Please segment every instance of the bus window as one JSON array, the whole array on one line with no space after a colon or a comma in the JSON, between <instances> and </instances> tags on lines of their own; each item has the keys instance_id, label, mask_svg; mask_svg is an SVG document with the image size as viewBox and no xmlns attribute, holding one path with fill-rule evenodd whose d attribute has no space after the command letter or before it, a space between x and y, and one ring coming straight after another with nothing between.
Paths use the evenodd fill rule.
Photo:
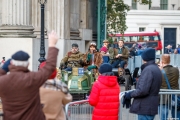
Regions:
<instances>
[{"instance_id":1,"label":"bus window","mask_svg":"<svg viewBox=\"0 0 180 120\"><path fill-rule=\"evenodd\" d=\"M149 41L149 37L148 36L144 36L144 41Z\"/></svg>"},{"instance_id":2,"label":"bus window","mask_svg":"<svg viewBox=\"0 0 180 120\"><path fill-rule=\"evenodd\" d=\"M128 37L124 37L124 42L130 42L130 38Z\"/></svg>"},{"instance_id":3,"label":"bus window","mask_svg":"<svg viewBox=\"0 0 180 120\"><path fill-rule=\"evenodd\" d=\"M157 41L158 40L160 40L158 36L152 36L155 38L153 39Z\"/></svg>"},{"instance_id":4,"label":"bus window","mask_svg":"<svg viewBox=\"0 0 180 120\"><path fill-rule=\"evenodd\" d=\"M143 36L139 36L139 38L138 42L143 42L144 40Z\"/></svg>"},{"instance_id":5,"label":"bus window","mask_svg":"<svg viewBox=\"0 0 180 120\"><path fill-rule=\"evenodd\" d=\"M131 47L134 42L136 43L140 42L139 44L143 44L141 43L142 41L143 43L146 42L147 46L150 47L156 47L156 50L162 50L162 42L160 36L158 32L133 32L135 33L131 32L127 33L129 32L125 33L124 35L120 34L116 34L115 36L110 35L112 38L113 36L114 41L123 40L124 40L124 41L126 45L131 45ZM124 36L124 38L121 37Z\"/></svg>"},{"instance_id":6,"label":"bus window","mask_svg":"<svg viewBox=\"0 0 180 120\"><path fill-rule=\"evenodd\" d=\"M153 36L149 36L149 41L154 41L154 37Z\"/></svg>"},{"instance_id":7,"label":"bus window","mask_svg":"<svg viewBox=\"0 0 180 120\"><path fill-rule=\"evenodd\" d=\"M138 41L138 37L136 36L131 36L130 38L131 40L129 41L133 42L137 42Z\"/></svg>"},{"instance_id":8,"label":"bus window","mask_svg":"<svg viewBox=\"0 0 180 120\"><path fill-rule=\"evenodd\" d=\"M112 41L117 42L117 38L113 38L115 39Z\"/></svg>"}]
</instances>

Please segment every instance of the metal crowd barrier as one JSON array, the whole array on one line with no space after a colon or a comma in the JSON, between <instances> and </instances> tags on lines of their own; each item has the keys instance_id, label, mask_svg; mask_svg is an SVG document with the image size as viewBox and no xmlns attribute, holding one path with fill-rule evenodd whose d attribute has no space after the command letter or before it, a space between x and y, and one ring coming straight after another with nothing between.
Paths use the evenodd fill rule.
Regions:
<instances>
[{"instance_id":1,"label":"metal crowd barrier","mask_svg":"<svg viewBox=\"0 0 180 120\"><path fill-rule=\"evenodd\" d=\"M67 120L92 120L92 115L93 107L89 105L89 101L87 100L80 100L82 101L71 102L65 106L65 109Z\"/></svg>"},{"instance_id":2,"label":"metal crowd barrier","mask_svg":"<svg viewBox=\"0 0 180 120\"><path fill-rule=\"evenodd\" d=\"M160 103L158 109L158 114L156 115L154 120L175 120L180 120L180 109L178 109L177 104L172 105L172 100L171 102L172 96L173 95L175 95L176 97L175 101L177 100L177 95L180 95L180 90L161 89L159 93L160 97ZM119 116L120 116L119 120L138 120L138 116L135 114L129 113L129 109L125 109L124 111L122 103L123 100L123 97L125 93L126 92L133 91L132 90L126 91L120 93L120 99L121 103L120 106L120 110L123 110L119 112ZM160 116L164 113L166 113L166 115L164 115L164 119L163 118L163 116Z\"/></svg>"},{"instance_id":3,"label":"metal crowd barrier","mask_svg":"<svg viewBox=\"0 0 180 120\"><path fill-rule=\"evenodd\" d=\"M180 120L180 118L177 117L180 116L180 108L179 110L176 103L173 107L171 101L172 95L175 95L176 101L177 99L177 95L179 95L180 94L180 90L179 90L161 89L159 93L160 97L160 103L158 109L158 114L156 115L154 120L176 120ZM68 104L65 106L65 110L67 118L67 120L90 120L92 119L92 115L93 107L89 105L89 101L87 100L82 100L80 101L72 102ZM129 109L123 108L123 107L122 103L125 92L128 92L133 90L128 90L130 91L124 91L119 94L120 101L119 114L119 120L138 120L138 116L135 114L129 113ZM164 118L166 119L162 119L162 117L160 116L163 112L162 113L162 109L163 111L169 114ZM168 102L163 102L163 99L164 101L166 96ZM168 106L163 109L162 105L166 106ZM131 103L133 101L132 99ZM173 115L172 113L173 111Z\"/></svg>"}]
</instances>

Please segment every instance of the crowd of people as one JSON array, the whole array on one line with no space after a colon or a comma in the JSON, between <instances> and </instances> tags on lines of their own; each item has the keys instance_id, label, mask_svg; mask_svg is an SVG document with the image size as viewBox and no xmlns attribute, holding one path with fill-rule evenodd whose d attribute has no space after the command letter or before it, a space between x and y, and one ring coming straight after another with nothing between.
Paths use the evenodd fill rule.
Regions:
<instances>
[{"instance_id":1,"label":"crowd of people","mask_svg":"<svg viewBox=\"0 0 180 120\"><path fill-rule=\"evenodd\" d=\"M29 61L28 60L30 56L25 51L19 51L13 54L11 58L4 62L0 71L0 95L3 106L4 120L65 120L65 114L63 108L67 103L72 101L72 97L68 90L67 85L57 79L58 73L56 66L58 51L59 51L55 46L58 40L57 34L53 31L48 36L49 45L47 59L45 62L41 63L37 72L32 72L28 70ZM117 76L114 76L112 69L115 67L124 68L127 62L130 52L124 45L124 41L122 40L118 41L118 48L114 48L108 47L108 41L104 39L102 48L98 51L95 43L90 43L88 51L84 54L79 51L78 44L74 43L72 44L72 48L61 61L60 68L70 72L73 67L83 67L87 70L91 71L92 70L99 74L94 83L89 98L89 103L94 107L92 120L118 120L119 106L119 99L120 87L117 81ZM130 108L130 112L138 115L138 120L153 120L158 111L158 107L160 106L167 109L166 104L159 104L159 94L160 88L168 89L165 79L161 71L164 70L173 89L179 89L178 86L179 70L176 68L170 65L170 56L167 54L162 55L160 64L156 64L155 61L156 50L153 48L147 48L141 54L143 62L141 69L141 74L137 82L135 90L125 93L123 104ZM160 116L162 120L167 117L168 113L162 109ZM178 118L180 118L180 112L178 109L177 112ZM163 103L169 102L169 99L165 99ZM131 106L131 100L133 97L133 102ZM175 114L172 110L172 116ZM103 59L104 55L106 59Z\"/></svg>"},{"instance_id":2,"label":"crowd of people","mask_svg":"<svg viewBox=\"0 0 180 120\"><path fill-rule=\"evenodd\" d=\"M39 70L36 72L32 72L28 70L29 61L28 60L30 56L25 51L19 51L13 54L12 57L5 62L0 70L0 97L2 102L3 114L3 120L65 120L66 116L63 108L68 102L72 101L72 97L69 93L67 86L63 82L56 79L57 74L56 65L58 53L59 50L55 47L58 40L57 34L53 30L48 36L48 44L49 48L48 49L47 60L41 64Z\"/></svg>"},{"instance_id":3,"label":"crowd of people","mask_svg":"<svg viewBox=\"0 0 180 120\"><path fill-rule=\"evenodd\" d=\"M180 119L180 110L179 108L175 109L175 107L173 107L168 106L173 104L169 104L171 100L171 96L163 95L163 101L164 102L160 103L160 97L159 95L160 89L169 89L162 71L165 71L165 75L166 74L172 89L178 90L179 88L178 82L179 78L179 69L170 65L170 55L168 54L163 54L162 56L159 64L155 63L155 49L151 48L146 48L148 49L145 49L141 56L143 61L143 65L141 67L141 74L137 82L136 88L130 92L125 92L124 98L123 101L123 106L126 106L126 108L130 108L130 113L137 114L138 116L138 120L154 120L155 116L155 115L159 113L159 119L162 120L166 120L168 117L169 109L172 108L171 111L171 117ZM90 104L95 107L93 113L93 120L118 120L118 116L119 102L118 97L119 99L119 94L116 92L119 91L119 86L117 86L117 81L115 84L114 82L116 78L111 74L112 70L112 66L111 65L106 63L107 64L102 64L99 69L100 74L98 78L97 82L94 83L89 99ZM131 106L131 101L132 97L133 99L132 105ZM175 116L175 111L177 112L177 116ZM101 114L103 113L100 111L104 111L105 114Z\"/></svg>"},{"instance_id":4,"label":"crowd of people","mask_svg":"<svg viewBox=\"0 0 180 120\"><path fill-rule=\"evenodd\" d=\"M88 51L84 54L79 51L78 44L74 43L73 42L72 47L71 49L60 62L60 69L68 71L72 71L72 68L75 67L84 67L85 70L89 70L89 71L93 70L94 73L98 73L99 74L98 70L101 64L104 63L110 63L112 66L112 68L122 68L118 70L124 70L125 66L127 63L129 55L129 51L127 47L124 46L124 41L122 40L121 39L118 43L118 48L115 48L109 47L109 42L108 40L104 40L103 42L103 46L101 47L99 51L98 51L96 43L93 42L89 44L89 46Z\"/></svg>"},{"instance_id":5,"label":"crowd of people","mask_svg":"<svg viewBox=\"0 0 180 120\"><path fill-rule=\"evenodd\" d=\"M170 44L165 47L165 52L163 53L168 54L180 54L180 44L178 44L178 47L173 50L172 48L172 44L171 46Z\"/></svg>"}]
</instances>

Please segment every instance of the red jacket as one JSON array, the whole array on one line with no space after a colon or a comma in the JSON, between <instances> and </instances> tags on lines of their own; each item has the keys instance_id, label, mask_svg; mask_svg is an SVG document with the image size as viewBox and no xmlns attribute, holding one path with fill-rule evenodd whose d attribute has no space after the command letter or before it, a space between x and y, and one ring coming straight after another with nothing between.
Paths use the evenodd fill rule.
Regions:
<instances>
[{"instance_id":1,"label":"red jacket","mask_svg":"<svg viewBox=\"0 0 180 120\"><path fill-rule=\"evenodd\" d=\"M93 107L94 105L93 115L92 120L118 120L119 104L119 98L120 88L117 82L117 77L115 76L101 76L101 74L98 78L97 82L95 82L91 91L90 98L89 97L89 102Z\"/></svg>"}]
</instances>

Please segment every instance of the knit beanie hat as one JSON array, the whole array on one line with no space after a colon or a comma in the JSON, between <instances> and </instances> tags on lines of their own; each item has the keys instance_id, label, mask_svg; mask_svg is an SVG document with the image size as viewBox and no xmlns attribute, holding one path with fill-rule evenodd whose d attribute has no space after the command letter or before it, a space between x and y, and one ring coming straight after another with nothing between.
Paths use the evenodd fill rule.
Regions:
<instances>
[{"instance_id":1,"label":"knit beanie hat","mask_svg":"<svg viewBox=\"0 0 180 120\"><path fill-rule=\"evenodd\" d=\"M144 61L148 61L155 60L155 49L151 48L148 48L144 50L141 56Z\"/></svg>"},{"instance_id":2,"label":"knit beanie hat","mask_svg":"<svg viewBox=\"0 0 180 120\"><path fill-rule=\"evenodd\" d=\"M78 47L78 44L77 43L73 43L72 46L73 47Z\"/></svg>"},{"instance_id":3,"label":"knit beanie hat","mask_svg":"<svg viewBox=\"0 0 180 120\"><path fill-rule=\"evenodd\" d=\"M55 69L49 78L50 79L54 79L56 77L57 71L56 69ZM43 68L45 66L46 62L42 62L40 65L40 68Z\"/></svg>"},{"instance_id":4,"label":"knit beanie hat","mask_svg":"<svg viewBox=\"0 0 180 120\"><path fill-rule=\"evenodd\" d=\"M103 63L103 65L102 63L99 69L99 73L103 74L104 73L108 72L112 72L112 68L111 64L107 63Z\"/></svg>"},{"instance_id":5,"label":"knit beanie hat","mask_svg":"<svg viewBox=\"0 0 180 120\"><path fill-rule=\"evenodd\" d=\"M16 53L12 55L12 59L14 60L21 61L28 61L29 57L30 57L29 54L23 51L20 51L16 52Z\"/></svg>"}]
</instances>

